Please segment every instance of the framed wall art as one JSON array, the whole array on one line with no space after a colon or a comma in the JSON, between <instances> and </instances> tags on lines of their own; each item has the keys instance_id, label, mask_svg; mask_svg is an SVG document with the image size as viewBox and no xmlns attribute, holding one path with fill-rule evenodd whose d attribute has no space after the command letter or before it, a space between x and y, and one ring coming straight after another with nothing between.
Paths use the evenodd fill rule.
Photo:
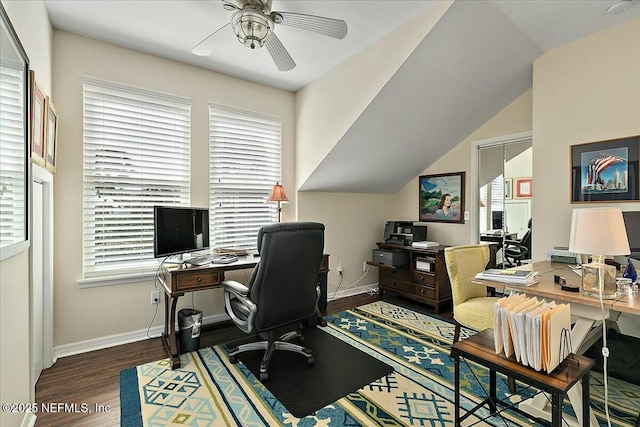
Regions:
<instances>
[{"instance_id":1,"label":"framed wall art","mask_svg":"<svg viewBox=\"0 0 640 427\"><path fill-rule=\"evenodd\" d=\"M419 221L447 222L452 223L464 223L464 204L465 172L457 172L444 174L424 175L419 177Z\"/></svg>"},{"instance_id":2,"label":"framed wall art","mask_svg":"<svg viewBox=\"0 0 640 427\"><path fill-rule=\"evenodd\" d=\"M46 141L45 137L46 115L46 99L35 77L35 73L32 69L30 73L31 91L31 151L31 158L33 162L43 167L46 167L45 158L45 147Z\"/></svg>"},{"instance_id":3,"label":"framed wall art","mask_svg":"<svg viewBox=\"0 0 640 427\"><path fill-rule=\"evenodd\" d=\"M516 178L516 188L515 192L516 198L530 198L533 196L532 189L532 178Z\"/></svg>"},{"instance_id":4,"label":"framed wall art","mask_svg":"<svg viewBox=\"0 0 640 427\"><path fill-rule=\"evenodd\" d=\"M638 201L640 193L639 184L639 161L640 135L624 138L581 144L571 146L571 203L592 202Z\"/></svg>"},{"instance_id":5,"label":"framed wall art","mask_svg":"<svg viewBox=\"0 0 640 427\"><path fill-rule=\"evenodd\" d=\"M511 200L513 197L512 189L513 187L511 178L509 178L504 180L504 199L507 200Z\"/></svg>"},{"instance_id":6,"label":"framed wall art","mask_svg":"<svg viewBox=\"0 0 640 427\"><path fill-rule=\"evenodd\" d=\"M49 97L47 98L46 107L47 112L46 133L46 153L45 157L46 167L50 172L55 173L56 168L57 146L57 135L58 119L56 111Z\"/></svg>"}]
</instances>

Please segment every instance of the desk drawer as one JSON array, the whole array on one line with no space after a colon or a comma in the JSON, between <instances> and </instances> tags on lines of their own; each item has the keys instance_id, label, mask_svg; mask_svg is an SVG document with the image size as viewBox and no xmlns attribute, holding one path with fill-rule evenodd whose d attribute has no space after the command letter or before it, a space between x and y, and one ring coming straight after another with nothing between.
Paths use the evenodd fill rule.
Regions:
<instances>
[{"instance_id":1,"label":"desk drawer","mask_svg":"<svg viewBox=\"0 0 640 427\"><path fill-rule=\"evenodd\" d=\"M176 276L176 291L183 291L194 290L201 287L210 287L213 285L219 284L223 279L223 273L218 271L193 271L191 272L182 272Z\"/></svg>"},{"instance_id":2,"label":"desk drawer","mask_svg":"<svg viewBox=\"0 0 640 427\"><path fill-rule=\"evenodd\" d=\"M412 284L411 288L411 292L413 295L431 300L435 300L435 290L433 287L417 285L416 284Z\"/></svg>"},{"instance_id":3,"label":"desk drawer","mask_svg":"<svg viewBox=\"0 0 640 427\"><path fill-rule=\"evenodd\" d=\"M379 286L392 290L399 292L410 292L411 286L409 279L408 270L396 270L398 271L381 270L379 276Z\"/></svg>"},{"instance_id":4,"label":"desk drawer","mask_svg":"<svg viewBox=\"0 0 640 427\"><path fill-rule=\"evenodd\" d=\"M423 285L434 285L435 283L435 274L416 270L414 271L413 272L413 282Z\"/></svg>"}]
</instances>

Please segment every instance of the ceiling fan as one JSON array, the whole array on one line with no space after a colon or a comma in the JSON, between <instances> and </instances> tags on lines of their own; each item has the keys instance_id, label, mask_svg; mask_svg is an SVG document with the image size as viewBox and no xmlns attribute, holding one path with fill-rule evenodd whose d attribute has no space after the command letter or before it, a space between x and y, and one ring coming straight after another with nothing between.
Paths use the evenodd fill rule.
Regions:
<instances>
[{"instance_id":1,"label":"ceiling fan","mask_svg":"<svg viewBox=\"0 0 640 427\"><path fill-rule=\"evenodd\" d=\"M192 53L201 56L210 55L214 50L218 42L217 35L222 33L223 28L231 26L239 41L249 48L254 49L265 46L280 72L294 69L296 64L274 32L276 24L289 26L315 32L338 39L343 39L348 31L346 22L342 20L319 16L297 13L272 11L272 0L222 0L224 10L232 12L231 22L216 30L200 42L192 49Z\"/></svg>"}]
</instances>

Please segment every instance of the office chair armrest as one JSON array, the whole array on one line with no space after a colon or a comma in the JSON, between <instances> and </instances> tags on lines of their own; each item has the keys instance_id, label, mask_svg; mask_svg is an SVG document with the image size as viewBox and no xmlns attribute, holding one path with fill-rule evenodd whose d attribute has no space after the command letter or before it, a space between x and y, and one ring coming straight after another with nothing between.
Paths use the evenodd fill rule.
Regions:
<instances>
[{"instance_id":1,"label":"office chair armrest","mask_svg":"<svg viewBox=\"0 0 640 427\"><path fill-rule=\"evenodd\" d=\"M220 282L224 289L225 306L225 310L237 327L245 333L251 333L253 330L253 323L255 315L257 311L257 306L248 297L249 288L239 282L231 280ZM234 309L234 304L238 308L239 314Z\"/></svg>"},{"instance_id":2,"label":"office chair armrest","mask_svg":"<svg viewBox=\"0 0 640 427\"><path fill-rule=\"evenodd\" d=\"M221 285L228 291L239 297L243 298L247 297L249 290L247 286L243 284L233 280L226 280L221 282Z\"/></svg>"}]
</instances>

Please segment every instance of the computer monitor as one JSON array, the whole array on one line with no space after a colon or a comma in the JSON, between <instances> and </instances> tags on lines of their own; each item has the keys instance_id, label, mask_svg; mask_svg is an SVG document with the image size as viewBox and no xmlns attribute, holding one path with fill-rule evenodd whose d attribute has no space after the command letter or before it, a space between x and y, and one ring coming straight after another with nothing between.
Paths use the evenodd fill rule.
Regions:
<instances>
[{"instance_id":1,"label":"computer monitor","mask_svg":"<svg viewBox=\"0 0 640 427\"><path fill-rule=\"evenodd\" d=\"M210 246L209 237L209 213L208 209L202 208L167 206L154 206L154 258L163 257L206 249Z\"/></svg>"},{"instance_id":2,"label":"computer monitor","mask_svg":"<svg viewBox=\"0 0 640 427\"><path fill-rule=\"evenodd\" d=\"M631 255L633 258L640 259L640 211L626 211L622 212L625 224Z\"/></svg>"},{"instance_id":3,"label":"computer monitor","mask_svg":"<svg viewBox=\"0 0 640 427\"><path fill-rule=\"evenodd\" d=\"M503 227L503 211L492 211L492 229L496 230L504 228Z\"/></svg>"}]
</instances>

